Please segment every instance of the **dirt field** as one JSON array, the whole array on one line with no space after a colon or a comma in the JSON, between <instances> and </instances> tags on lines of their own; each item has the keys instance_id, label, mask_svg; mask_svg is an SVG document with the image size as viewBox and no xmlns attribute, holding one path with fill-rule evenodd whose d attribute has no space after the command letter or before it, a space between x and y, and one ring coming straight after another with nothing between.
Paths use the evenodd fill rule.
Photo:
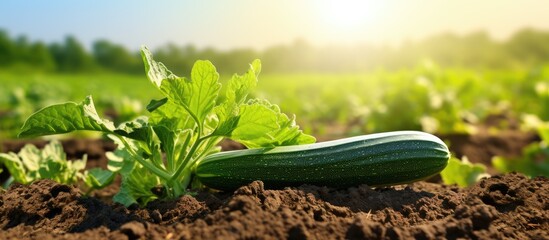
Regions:
<instances>
[{"instance_id":1,"label":"dirt field","mask_svg":"<svg viewBox=\"0 0 549 240\"><path fill-rule=\"evenodd\" d=\"M373 189L365 185L344 189L334 189L317 186L304 186L279 190L264 189L262 182L255 182L239 189L233 193L219 193L199 192L195 197L184 196L174 201L164 202L157 201L150 203L144 210L134 207L126 208L109 200L119 187L114 185L85 198L75 186L62 185L44 179L27 186L15 184L0 196L0 239L366 239L549 239L549 182L547 178L528 179L519 173L493 176L465 189L440 184L436 180L386 188ZM470 161L481 162L495 154L515 155L520 153L520 146L535 140L535 136L519 135L488 136L455 136L451 148L455 155L468 154ZM112 150L115 146L111 143L99 140L71 140L63 142L69 157L78 157L85 153L89 156L88 167L106 166L104 151ZM16 151L23 146L24 142L3 142L3 151ZM241 147L232 143L224 143L224 149L232 149ZM44 142L33 142L40 146Z\"/></svg>"}]
</instances>

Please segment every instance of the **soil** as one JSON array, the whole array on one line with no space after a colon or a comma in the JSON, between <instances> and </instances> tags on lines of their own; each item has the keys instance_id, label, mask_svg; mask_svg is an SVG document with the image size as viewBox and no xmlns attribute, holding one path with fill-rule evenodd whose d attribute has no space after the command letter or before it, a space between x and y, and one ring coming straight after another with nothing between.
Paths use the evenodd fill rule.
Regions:
<instances>
[{"instance_id":1,"label":"soil","mask_svg":"<svg viewBox=\"0 0 549 240\"><path fill-rule=\"evenodd\" d=\"M126 208L117 204L107 204L93 197L83 197L76 187L58 184L49 180L41 180L26 186L15 184L0 196L0 223L2 239L240 239L451 239L547 239L549 235L549 183L546 178L529 179L519 174L507 174L486 179L472 187L461 189L456 187L424 182L415 183L407 186L373 189L365 185L341 190L315 186L304 186L279 190L268 190L258 181L245 186L230 194L199 193L196 197L184 196L174 201L156 201L143 208Z\"/></svg>"},{"instance_id":2,"label":"soil","mask_svg":"<svg viewBox=\"0 0 549 240\"><path fill-rule=\"evenodd\" d=\"M172 201L155 201L142 209L132 206L127 208L109 200L119 187L115 184L86 198L75 186L62 185L48 180L41 180L25 186L16 183L0 195L0 239L549 239L549 182L547 178L541 177L530 179L520 174L511 173L484 179L469 188L448 186L435 182L423 182L384 188L371 188L365 185L344 189L337 189L305 185L297 188L265 189L261 182L254 182L231 193L198 192L195 197L185 196ZM509 129L511 135L457 136L446 136L455 155L467 155L472 162L481 162L496 154L511 156L520 154L520 148L538 139L535 135L515 133ZM84 154L88 154L88 167L106 167L104 152L114 149L114 144L104 140L69 140L62 142L69 158L79 158ZM26 142L2 142L3 151L18 151ZM230 141L226 142L222 145L225 150L243 147ZM35 141L40 146L46 142Z\"/></svg>"}]
</instances>

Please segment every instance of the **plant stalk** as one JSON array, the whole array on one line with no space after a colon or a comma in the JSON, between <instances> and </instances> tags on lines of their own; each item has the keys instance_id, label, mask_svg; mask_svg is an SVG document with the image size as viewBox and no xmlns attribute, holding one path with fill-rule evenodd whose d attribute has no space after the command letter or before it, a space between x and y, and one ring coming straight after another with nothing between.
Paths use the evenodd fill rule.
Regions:
<instances>
[{"instance_id":1,"label":"plant stalk","mask_svg":"<svg viewBox=\"0 0 549 240\"><path fill-rule=\"evenodd\" d=\"M146 161L140 157L138 155L130 146L128 142L126 141L124 137L117 135L116 135L122 142L127 149L129 149L130 152L138 162L151 171L158 176L166 180L170 180L171 176L165 171L157 167L153 164L149 162Z\"/></svg>"},{"instance_id":2,"label":"plant stalk","mask_svg":"<svg viewBox=\"0 0 549 240\"><path fill-rule=\"evenodd\" d=\"M169 181L173 181L179 178L184 169L186 169L189 162L196 151L203 141L211 137L212 137L212 135L208 135L201 138L198 138L189 151L185 157L185 159L180 164L177 168L175 173L173 174L169 180Z\"/></svg>"}]
</instances>

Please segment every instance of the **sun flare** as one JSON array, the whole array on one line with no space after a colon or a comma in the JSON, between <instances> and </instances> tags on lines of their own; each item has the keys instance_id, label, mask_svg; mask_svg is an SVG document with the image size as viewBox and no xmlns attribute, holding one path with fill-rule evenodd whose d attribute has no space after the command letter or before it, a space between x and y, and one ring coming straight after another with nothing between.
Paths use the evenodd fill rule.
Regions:
<instances>
[{"instance_id":1,"label":"sun flare","mask_svg":"<svg viewBox=\"0 0 549 240\"><path fill-rule=\"evenodd\" d=\"M381 10L383 2L362 0L364 1L356 0L341 0L339 1L324 1L318 5L320 18L329 26L342 30L355 30L362 27L375 24L375 20L379 20L382 12Z\"/></svg>"}]
</instances>

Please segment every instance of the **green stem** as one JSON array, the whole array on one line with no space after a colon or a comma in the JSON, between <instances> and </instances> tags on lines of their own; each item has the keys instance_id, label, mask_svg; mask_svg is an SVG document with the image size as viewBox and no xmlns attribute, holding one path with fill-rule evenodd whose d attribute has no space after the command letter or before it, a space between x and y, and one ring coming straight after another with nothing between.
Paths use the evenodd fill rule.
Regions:
<instances>
[{"instance_id":1,"label":"green stem","mask_svg":"<svg viewBox=\"0 0 549 240\"><path fill-rule=\"evenodd\" d=\"M185 191L183 185L181 184L179 184L175 181L169 181L167 184L168 187L172 189L171 190L170 198L174 198L183 195Z\"/></svg>"},{"instance_id":2,"label":"green stem","mask_svg":"<svg viewBox=\"0 0 549 240\"><path fill-rule=\"evenodd\" d=\"M177 161L177 163L183 162L182 161L184 156L186 156L186 154L185 154L191 138L192 138L192 132L189 132L189 133L186 138L184 143L181 148ZM172 160L171 167L172 172L175 168L175 160Z\"/></svg>"},{"instance_id":3,"label":"green stem","mask_svg":"<svg viewBox=\"0 0 549 240\"><path fill-rule=\"evenodd\" d=\"M117 135L116 135L121 141L128 150L134 157L138 162L151 171L158 176L166 180L168 180L172 177L167 172L157 167L153 164L147 161L142 158L131 148L129 144L125 139L124 137Z\"/></svg>"},{"instance_id":4,"label":"green stem","mask_svg":"<svg viewBox=\"0 0 549 240\"><path fill-rule=\"evenodd\" d=\"M191 117L195 122L198 129L197 128L198 136L197 134L198 138L197 140L185 157L185 158L184 162L188 161L190 155L191 156L192 156L196 147L200 142L201 137L199 137L202 133L203 128L202 124L198 119L196 115L185 105L183 103L182 107L188 112ZM171 178L172 179L180 174L182 170L182 166L181 161L182 157L185 155L184 153L188 144L191 136L191 134L189 138L188 136L178 158L178 165L177 170L173 174Z\"/></svg>"},{"instance_id":5,"label":"green stem","mask_svg":"<svg viewBox=\"0 0 549 240\"><path fill-rule=\"evenodd\" d=\"M187 168L185 168L184 172L183 170L183 175L184 175L182 180L181 182L181 186L184 186L186 189L187 187L190 183L191 179L191 173L189 169Z\"/></svg>"},{"instance_id":6,"label":"green stem","mask_svg":"<svg viewBox=\"0 0 549 240\"><path fill-rule=\"evenodd\" d=\"M196 115L184 104L181 104L182 107L188 112L191 117L196 123L198 127L199 132L198 130L199 135L202 134L202 124L198 119Z\"/></svg>"},{"instance_id":7,"label":"green stem","mask_svg":"<svg viewBox=\"0 0 549 240\"><path fill-rule=\"evenodd\" d=\"M208 135L201 138L198 138L189 151L185 157L185 159L181 162L177 168L176 172L172 175L169 181L173 181L178 180L180 176L184 169L186 169L189 162L196 151L203 141L211 137L212 137L212 135Z\"/></svg>"}]
</instances>

